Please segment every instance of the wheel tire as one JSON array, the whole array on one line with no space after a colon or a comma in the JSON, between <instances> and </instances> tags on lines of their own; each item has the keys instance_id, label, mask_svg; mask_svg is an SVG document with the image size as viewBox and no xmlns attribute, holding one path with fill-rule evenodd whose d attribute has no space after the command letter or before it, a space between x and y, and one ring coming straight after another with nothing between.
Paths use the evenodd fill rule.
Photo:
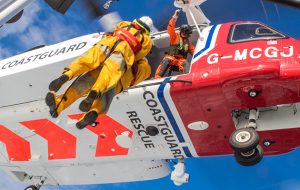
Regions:
<instances>
[{"instance_id":1,"label":"wheel tire","mask_svg":"<svg viewBox=\"0 0 300 190\"><path fill-rule=\"evenodd\" d=\"M26 187L24 190L39 190L35 185L31 185L31 186Z\"/></svg>"},{"instance_id":2,"label":"wheel tire","mask_svg":"<svg viewBox=\"0 0 300 190\"><path fill-rule=\"evenodd\" d=\"M242 152L246 152L253 149L258 145L259 141L259 137L257 132L252 128L242 128L237 130L232 133L229 139L229 143L231 147L232 147L234 151Z\"/></svg>"},{"instance_id":3,"label":"wheel tire","mask_svg":"<svg viewBox=\"0 0 300 190\"><path fill-rule=\"evenodd\" d=\"M258 146L254 149L247 152L243 152L235 151L235 153L234 155L236 160L240 165L245 166L251 166L255 165L261 161L263 157L263 150L261 146L260 145L256 145Z\"/></svg>"}]
</instances>

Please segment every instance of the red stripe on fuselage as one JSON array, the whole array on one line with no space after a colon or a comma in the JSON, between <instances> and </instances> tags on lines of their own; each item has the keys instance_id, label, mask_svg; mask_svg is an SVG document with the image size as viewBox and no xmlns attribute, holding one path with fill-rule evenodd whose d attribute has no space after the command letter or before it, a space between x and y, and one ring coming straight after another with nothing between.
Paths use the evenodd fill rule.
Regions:
<instances>
[{"instance_id":1,"label":"red stripe on fuselage","mask_svg":"<svg viewBox=\"0 0 300 190\"><path fill-rule=\"evenodd\" d=\"M31 158L30 143L24 139L8 129L1 125L0 126L0 141L6 145L6 147L8 155L9 160L14 161L27 161Z\"/></svg>"},{"instance_id":2,"label":"red stripe on fuselage","mask_svg":"<svg viewBox=\"0 0 300 190\"><path fill-rule=\"evenodd\" d=\"M37 134L48 141L48 159L50 160L61 159L65 159L76 158L76 137L72 135L47 119L39 119L41 120L36 120L21 122L20 123L29 129L34 131Z\"/></svg>"},{"instance_id":3,"label":"red stripe on fuselage","mask_svg":"<svg viewBox=\"0 0 300 190\"><path fill-rule=\"evenodd\" d=\"M97 122L99 123L96 127L88 126L86 128L98 136L98 140L97 145L95 156L97 157L108 156L112 156L127 155L128 153L128 149L126 148L120 147L116 142L116 134L120 134L125 131L129 131L130 133L129 137L132 138L132 131L126 128L122 125L111 118L109 116L103 115L104 116L99 116L96 121ZM77 114L75 115L70 115L69 117L73 119L79 120L82 116L84 114Z\"/></svg>"}]
</instances>

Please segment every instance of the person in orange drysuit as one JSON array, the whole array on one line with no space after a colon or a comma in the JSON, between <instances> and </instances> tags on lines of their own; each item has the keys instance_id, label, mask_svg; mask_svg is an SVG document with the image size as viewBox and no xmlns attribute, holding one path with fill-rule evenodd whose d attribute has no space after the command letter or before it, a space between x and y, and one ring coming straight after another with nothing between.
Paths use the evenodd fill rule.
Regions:
<instances>
[{"instance_id":1,"label":"person in orange drysuit","mask_svg":"<svg viewBox=\"0 0 300 190\"><path fill-rule=\"evenodd\" d=\"M174 14L170 20L167 29L168 33L170 37L170 47L169 51L165 56L158 67L155 74L155 78L160 78L166 75L167 70L168 71L167 75L170 76L173 70L174 71L185 73L184 65L186 64L186 59L189 52L192 56L194 53L194 46L193 44L189 42L189 38L192 33L192 29L191 26L185 24L180 27L179 33L175 32L175 28L176 22L178 18L180 10L176 10Z\"/></svg>"},{"instance_id":2,"label":"person in orange drysuit","mask_svg":"<svg viewBox=\"0 0 300 190\"><path fill-rule=\"evenodd\" d=\"M99 114L105 114L108 110L110 104L114 96L126 89L129 85L134 85L149 77L151 73L151 69L145 57L152 48L152 42L150 38L150 31L153 27L153 23L150 17L145 16L132 22L124 21L119 23L115 28L113 35L106 36L98 42L83 55L70 64L64 71L60 77L52 81L49 86L50 91L45 98L46 103L49 107L51 116L56 117L66 108L83 95L88 94L84 100L80 103L79 108L81 111L86 112L80 120L75 124L80 130L87 125L93 124L97 118ZM57 96L56 93L64 83L78 76L81 76L61 95Z\"/></svg>"}]
</instances>

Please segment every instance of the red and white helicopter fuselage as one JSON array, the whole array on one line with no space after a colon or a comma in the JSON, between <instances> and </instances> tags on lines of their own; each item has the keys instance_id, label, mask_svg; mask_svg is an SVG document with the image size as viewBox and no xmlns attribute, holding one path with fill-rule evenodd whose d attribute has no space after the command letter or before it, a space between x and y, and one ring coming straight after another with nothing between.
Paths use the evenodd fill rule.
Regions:
<instances>
[{"instance_id":1,"label":"red and white helicopter fuselage","mask_svg":"<svg viewBox=\"0 0 300 190\"><path fill-rule=\"evenodd\" d=\"M66 110L56 119L51 118L44 100L50 82L73 60L84 53L103 36L97 33L76 38L57 44L34 50L0 61L1 92L0 107L0 168L19 181L30 183L43 183L51 185L66 184L92 184L147 180L163 177L171 173L167 159L180 159L216 155L237 154L228 141L233 138L239 143L247 141L248 132L242 132L233 137L232 134L239 129L248 128L250 123L259 136L259 146L263 148L264 155L272 155L286 153L300 146L300 119L298 110L300 99L300 42L257 22L233 22L224 24L202 27L200 39L195 32L191 40L197 43L195 53L191 59L190 71L186 74L157 79L150 79L117 95L114 99L107 114L98 118L96 126L89 126L81 131L76 128L75 123L82 115L78 108L79 101ZM168 46L168 36L166 32L160 32L152 35L154 46L148 58L154 71ZM171 178L178 184L188 180L188 176L178 179ZM251 151L247 149L244 156L253 159ZM260 161L252 160L250 164L243 161L244 165L252 165ZM158 134L152 135L150 129L158 130Z\"/></svg>"}]
</instances>

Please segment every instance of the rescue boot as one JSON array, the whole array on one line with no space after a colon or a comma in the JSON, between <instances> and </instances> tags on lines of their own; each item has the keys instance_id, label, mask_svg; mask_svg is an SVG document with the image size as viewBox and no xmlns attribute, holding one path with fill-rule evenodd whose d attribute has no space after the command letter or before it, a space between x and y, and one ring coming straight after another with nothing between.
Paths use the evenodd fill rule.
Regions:
<instances>
[{"instance_id":1,"label":"rescue boot","mask_svg":"<svg viewBox=\"0 0 300 190\"><path fill-rule=\"evenodd\" d=\"M49 112L50 112L51 117L56 118L58 117L57 107L56 103L55 98L56 97L54 92L48 92L46 96L45 101L50 110Z\"/></svg>"},{"instance_id":2,"label":"rescue boot","mask_svg":"<svg viewBox=\"0 0 300 190\"><path fill-rule=\"evenodd\" d=\"M89 111L94 101L98 96L98 92L94 90L91 90L86 98L80 103L79 108L82 112L86 112Z\"/></svg>"},{"instance_id":3,"label":"rescue boot","mask_svg":"<svg viewBox=\"0 0 300 190\"><path fill-rule=\"evenodd\" d=\"M79 129L83 129L84 128L88 125L93 125L91 124L95 123L96 120L98 116L98 113L94 110L92 110L90 111L85 114L84 115L79 121L79 122L76 123L76 127Z\"/></svg>"},{"instance_id":4,"label":"rescue boot","mask_svg":"<svg viewBox=\"0 0 300 190\"><path fill-rule=\"evenodd\" d=\"M52 91L57 92L61 87L61 86L69 80L69 76L64 74L62 75L58 78L52 81L49 86L49 90Z\"/></svg>"}]
</instances>

